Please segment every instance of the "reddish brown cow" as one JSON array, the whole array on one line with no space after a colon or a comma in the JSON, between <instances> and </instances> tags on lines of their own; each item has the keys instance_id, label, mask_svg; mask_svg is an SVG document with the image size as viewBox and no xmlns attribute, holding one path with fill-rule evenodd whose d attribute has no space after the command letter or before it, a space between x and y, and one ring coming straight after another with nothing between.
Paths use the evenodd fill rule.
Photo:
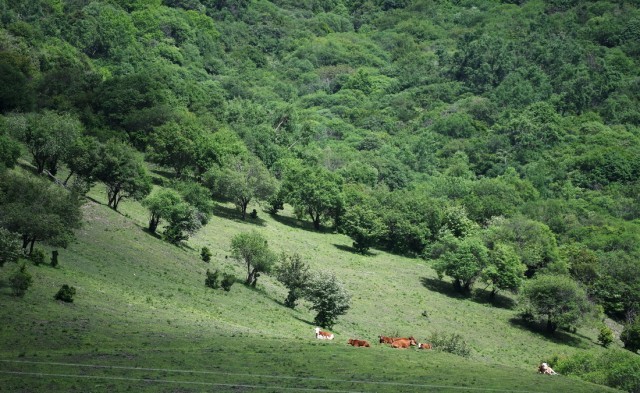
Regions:
<instances>
[{"instance_id":1,"label":"reddish brown cow","mask_svg":"<svg viewBox=\"0 0 640 393\"><path fill-rule=\"evenodd\" d=\"M429 343L419 343L418 345L418 349L428 349L426 350L432 349L432 345Z\"/></svg>"},{"instance_id":2,"label":"reddish brown cow","mask_svg":"<svg viewBox=\"0 0 640 393\"><path fill-rule=\"evenodd\" d=\"M365 340L349 339L348 342L348 344L353 346L356 347L370 347L370 344Z\"/></svg>"},{"instance_id":3,"label":"reddish brown cow","mask_svg":"<svg viewBox=\"0 0 640 393\"><path fill-rule=\"evenodd\" d=\"M399 339L394 341L391 345L394 348L408 348L411 346L415 346L418 344L417 343L413 337L409 337L411 338L403 339L405 338Z\"/></svg>"},{"instance_id":4,"label":"reddish brown cow","mask_svg":"<svg viewBox=\"0 0 640 393\"><path fill-rule=\"evenodd\" d=\"M390 344L393 343L394 339L399 339L397 338L390 337L384 336L379 336L379 342L382 343L386 343Z\"/></svg>"}]
</instances>

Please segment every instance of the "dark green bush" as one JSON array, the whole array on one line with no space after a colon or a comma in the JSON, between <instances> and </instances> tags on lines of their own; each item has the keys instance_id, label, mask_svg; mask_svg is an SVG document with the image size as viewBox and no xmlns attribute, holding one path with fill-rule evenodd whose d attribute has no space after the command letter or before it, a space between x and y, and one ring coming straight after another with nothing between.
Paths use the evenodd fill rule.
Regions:
<instances>
[{"instance_id":1,"label":"dark green bush","mask_svg":"<svg viewBox=\"0 0 640 393\"><path fill-rule=\"evenodd\" d=\"M634 353L640 350L640 317L637 317L634 322L627 324L622 332L620 337L624 344L626 349Z\"/></svg>"},{"instance_id":2,"label":"dark green bush","mask_svg":"<svg viewBox=\"0 0 640 393\"><path fill-rule=\"evenodd\" d=\"M38 248L37 248L33 250L29 256L29 259L35 264L33 265L39 266L40 264L44 264L45 260L45 254L43 250Z\"/></svg>"},{"instance_id":3,"label":"dark green bush","mask_svg":"<svg viewBox=\"0 0 640 393\"><path fill-rule=\"evenodd\" d=\"M207 269L206 274L205 284L207 287L215 289L220 288L220 283L219 278L220 274L217 269L213 272Z\"/></svg>"},{"instance_id":4,"label":"dark green bush","mask_svg":"<svg viewBox=\"0 0 640 393\"><path fill-rule=\"evenodd\" d=\"M73 297L76 293L76 289L66 284L63 284L59 291L55 294L54 298L61 301L71 303L73 302Z\"/></svg>"},{"instance_id":5,"label":"dark green bush","mask_svg":"<svg viewBox=\"0 0 640 393\"><path fill-rule=\"evenodd\" d=\"M10 286L11 286L14 296L21 297L25 294L27 290L31 285L33 280L31 274L26 271L26 264L21 264L9 277Z\"/></svg>"},{"instance_id":6,"label":"dark green bush","mask_svg":"<svg viewBox=\"0 0 640 393\"><path fill-rule=\"evenodd\" d=\"M223 278L221 282L222 289L228 292L236 281L236 277L232 274L228 273L223 273Z\"/></svg>"},{"instance_id":7,"label":"dark green bush","mask_svg":"<svg viewBox=\"0 0 640 393\"><path fill-rule=\"evenodd\" d=\"M209 248L205 246L206 247L202 247L200 255L202 260L207 263L209 263L211 259L212 254Z\"/></svg>"}]
</instances>

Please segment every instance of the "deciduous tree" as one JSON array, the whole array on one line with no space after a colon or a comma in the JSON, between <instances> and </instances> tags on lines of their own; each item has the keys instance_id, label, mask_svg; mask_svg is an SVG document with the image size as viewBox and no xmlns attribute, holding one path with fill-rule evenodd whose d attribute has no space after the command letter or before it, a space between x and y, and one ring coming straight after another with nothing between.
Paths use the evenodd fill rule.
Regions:
<instances>
[{"instance_id":1,"label":"deciduous tree","mask_svg":"<svg viewBox=\"0 0 640 393\"><path fill-rule=\"evenodd\" d=\"M329 329L333 327L340 315L346 314L350 307L351 296L334 274L320 272L315 275L305 293L305 298L312 303L311 309L317 312L313 322L318 325Z\"/></svg>"},{"instance_id":2,"label":"deciduous tree","mask_svg":"<svg viewBox=\"0 0 640 393\"><path fill-rule=\"evenodd\" d=\"M568 327L578 325L584 318L590 309L585 291L567 275L539 275L527 281L523 287L520 299L520 306L526 315L545 322L547 331L553 333L560 327Z\"/></svg>"},{"instance_id":3,"label":"deciduous tree","mask_svg":"<svg viewBox=\"0 0 640 393\"><path fill-rule=\"evenodd\" d=\"M111 140L106 143L102 151L102 159L97 163L96 174L97 179L103 182L107 186L108 205L117 211L118 205L123 198L131 198L135 200L141 200L151 192L151 180L143 164L142 160L138 158L134 149L124 143Z\"/></svg>"},{"instance_id":4,"label":"deciduous tree","mask_svg":"<svg viewBox=\"0 0 640 393\"><path fill-rule=\"evenodd\" d=\"M277 259L276 254L268 248L267 240L262 235L255 231L245 233L241 233L233 237L231 241L231 250L233 258L246 265L247 273L247 277L245 281L246 285L256 286L257 280L261 273L268 273Z\"/></svg>"}]
</instances>

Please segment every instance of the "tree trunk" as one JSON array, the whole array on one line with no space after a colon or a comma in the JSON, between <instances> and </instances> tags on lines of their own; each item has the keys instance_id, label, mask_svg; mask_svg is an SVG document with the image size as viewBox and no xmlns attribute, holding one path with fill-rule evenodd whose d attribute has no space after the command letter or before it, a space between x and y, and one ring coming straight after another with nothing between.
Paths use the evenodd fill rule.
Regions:
<instances>
[{"instance_id":1,"label":"tree trunk","mask_svg":"<svg viewBox=\"0 0 640 393\"><path fill-rule=\"evenodd\" d=\"M245 282L245 285L250 285L253 280L253 272L251 271L251 267L250 263L247 263L247 278Z\"/></svg>"},{"instance_id":2,"label":"tree trunk","mask_svg":"<svg viewBox=\"0 0 640 393\"><path fill-rule=\"evenodd\" d=\"M251 284L252 287L256 287L258 278L260 275L260 273L254 270L253 279L253 280Z\"/></svg>"},{"instance_id":3,"label":"tree trunk","mask_svg":"<svg viewBox=\"0 0 640 393\"><path fill-rule=\"evenodd\" d=\"M554 333L557 327L555 323L553 323L550 316L549 315L547 322L547 331L551 333Z\"/></svg>"},{"instance_id":4,"label":"tree trunk","mask_svg":"<svg viewBox=\"0 0 640 393\"><path fill-rule=\"evenodd\" d=\"M246 212L248 204L248 201L245 201L241 199L240 201L240 205L242 217L242 221L246 219Z\"/></svg>"},{"instance_id":5,"label":"tree trunk","mask_svg":"<svg viewBox=\"0 0 640 393\"><path fill-rule=\"evenodd\" d=\"M30 244L29 256L30 254L31 256L34 248L34 246L36 239L34 238L32 238Z\"/></svg>"},{"instance_id":6,"label":"tree trunk","mask_svg":"<svg viewBox=\"0 0 640 393\"><path fill-rule=\"evenodd\" d=\"M160 220L160 217L154 214L152 214L152 215L149 222L149 226L148 228L150 232L155 233L159 224Z\"/></svg>"},{"instance_id":7,"label":"tree trunk","mask_svg":"<svg viewBox=\"0 0 640 393\"><path fill-rule=\"evenodd\" d=\"M74 174L73 170L72 172L71 170L70 172L66 179L64 180L63 185L66 187L67 184L70 179Z\"/></svg>"},{"instance_id":8,"label":"tree trunk","mask_svg":"<svg viewBox=\"0 0 640 393\"><path fill-rule=\"evenodd\" d=\"M114 197L113 209L117 211L117 209L118 205L122 198L122 196L119 196L117 193Z\"/></svg>"}]
</instances>

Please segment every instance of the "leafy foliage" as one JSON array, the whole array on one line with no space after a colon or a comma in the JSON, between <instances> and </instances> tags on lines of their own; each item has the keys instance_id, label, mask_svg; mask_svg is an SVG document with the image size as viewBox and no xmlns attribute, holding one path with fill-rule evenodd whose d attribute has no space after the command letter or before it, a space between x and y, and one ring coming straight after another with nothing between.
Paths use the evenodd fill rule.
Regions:
<instances>
[{"instance_id":1,"label":"leafy foliage","mask_svg":"<svg viewBox=\"0 0 640 393\"><path fill-rule=\"evenodd\" d=\"M33 281L32 275L26 270L26 266L23 262L23 264L19 265L9 277L9 282L14 295L14 296L19 297L23 297L28 289L31 285Z\"/></svg>"},{"instance_id":2,"label":"leafy foliage","mask_svg":"<svg viewBox=\"0 0 640 393\"><path fill-rule=\"evenodd\" d=\"M545 320L546 324L546 331L553 333L558 327L567 327L578 324L588 315L590 308L585 292L570 277L559 275L540 275L526 282L521 292L521 307L523 312L535 319Z\"/></svg>"},{"instance_id":3,"label":"leafy foliage","mask_svg":"<svg viewBox=\"0 0 640 393\"><path fill-rule=\"evenodd\" d=\"M289 291L286 299L284 303L286 307L295 308L297 300L302 296L309 285L312 277L309 266L304 262L299 254L288 255L283 253L280 257L280 263L276 268L276 277Z\"/></svg>"},{"instance_id":4,"label":"leafy foliage","mask_svg":"<svg viewBox=\"0 0 640 393\"><path fill-rule=\"evenodd\" d=\"M456 333L435 332L426 340L431 344L434 349L464 357L470 357L471 353L471 349L462 336Z\"/></svg>"},{"instance_id":5,"label":"leafy foliage","mask_svg":"<svg viewBox=\"0 0 640 393\"><path fill-rule=\"evenodd\" d=\"M239 233L231 239L231 252L234 259L241 263L245 264L247 271L247 277L245 281L246 285L256 286L257 280L261 273L269 273L277 258L274 252L269 249L266 239L256 231L252 231L247 233Z\"/></svg>"},{"instance_id":6,"label":"leafy foliage","mask_svg":"<svg viewBox=\"0 0 640 393\"><path fill-rule=\"evenodd\" d=\"M54 295L54 299L69 303L73 302L73 298L76 292L75 288L66 284L63 284L59 291Z\"/></svg>"},{"instance_id":7,"label":"leafy foliage","mask_svg":"<svg viewBox=\"0 0 640 393\"><path fill-rule=\"evenodd\" d=\"M623 341L625 348L635 353L640 349L640 318L636 318L633 322L626 324L620 338Z\"/></svg>"},{"instance_id":8,"label":"leafy foliage","mask_svg":"<svg viewBox=\"0 0 640 393\"><path fill-rule=\"evenodd\" d=\"M321 272L316 273L305 292L305 298L312 303L310 308L317 312L314 321L315 324L329 329L336 323L338 317L345 314L350 308L351 295L338 280L335 275L327 273Z\"/></svg>"},{"instance_id":9,"label":"leafy foliage","mask_svg":"<svg viewBox=\"0 0 640 393\"><path fill-rule=\"evenodd\" d=\"M21 255L21 249L17 234L0 227L0 267L2 267L5 263L10 262L17 262Z\"/></svg>"}]
</instances>

